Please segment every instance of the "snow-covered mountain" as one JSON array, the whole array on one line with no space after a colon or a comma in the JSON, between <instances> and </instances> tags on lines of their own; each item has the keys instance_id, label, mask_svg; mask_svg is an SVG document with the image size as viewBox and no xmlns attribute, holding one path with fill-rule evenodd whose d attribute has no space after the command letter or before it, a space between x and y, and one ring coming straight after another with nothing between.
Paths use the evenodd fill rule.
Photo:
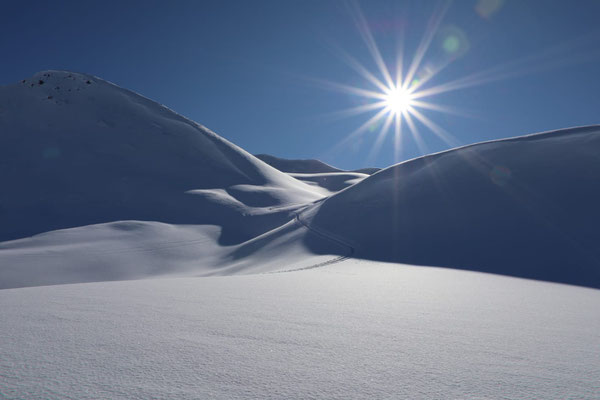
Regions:
<instances>
[{"instance_id":1,"label":"snow-covered mountain","mask_svg":"<svg viewBox=\"0 0 600 400\"><path fill-rule=\"evenodd\" d=\"M476 144L415 159L388 168L325 200L303 215L314 229L343 240L355 248L354 256L376 260L466 269L596 287L600 289L600 206L600 127L583 127Z\"/></svg>"},{"instance_id":2,"label":"snow-covered mountain","mask_svg":"<svg viewBox=\"0 0 600 400\"><path fill-rule=\"evenodd\" d=\"M238 243L270 229L286 221L288 213L273 213L272 209L313 201L321 197L309 187L271 167L202 126L181 116L161 105L96 77L69 72L45 71L21 82L0 88L0 178L3 187L0 193L0 241L19 238L56 229L123 220L144 220L183 224L214 224L222 227L221 243Z\"/></svg>"},{"instance_id":3,"label":"snow-covered mountain","mask_svg":"<svg viewBox=\"0 0 600 400\"><path fill-rule=\"evenodd\" d=\"M255 265L266 270L304 264L305 251L289 249L290 257L284 262L271 257L278 240L268 242L251 240L274 229L277 236L289 241L288 229L278 229L293 220L297 209L323 197L323 193L275 169L207 129L144 97L93 76L63 71L45 71L18 83L0 88L0 282L0 288L111 280L134 279L169 274L204 275L254 271ZM332 258L315 256L311 261Z\"/></svg>"},{"instance_id":4,"label":"snow-covered mountain","mask_svg":"<svg viewBox=\"0 0 600 400\"><path fill-rule=\"evenodd\" d=\"M466 269L599 287L600 127L579 128L473 145L408 161L373 174L326 169L322 163L280 159L277 170L205 128L148 99L92 76L50 70L0 90L0 345L0 399L292 398L523 399L598 399L599 366L600 292L592 289L461 270ZM416 267L401 262L450 268Z\"/></svg>"},{"instance_id":5,"label":"snow-covered mountain","mask_svg":"<svg viewBox=\"0 0 600 400\"><path fill-rule=\"evenodd\" d=\"M600 127L578 128L468 146L411 160L372 174L340 170L315 160L287 160L261 155L272 167L207 129L146 98L90 75L48 70L16 84L0 88L0 218L0 288L140 278L163 275L196 276L267 272L312 268L337 262L350 256L374 260L465 269L595 287L600 287L600 234L596 227L600 218Z\"/></svg>"}]
</instances>

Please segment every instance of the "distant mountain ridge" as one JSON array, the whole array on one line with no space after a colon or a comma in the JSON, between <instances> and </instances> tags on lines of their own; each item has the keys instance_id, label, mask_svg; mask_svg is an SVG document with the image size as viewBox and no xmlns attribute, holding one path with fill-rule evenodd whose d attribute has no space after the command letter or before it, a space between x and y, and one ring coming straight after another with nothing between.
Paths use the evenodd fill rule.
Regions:
<instances>
[{"instance_id":1,"label":"distant mountain ridge","mask_svg":"<svg viewBox=\"0 0 600 400\"><path fill-rule=\"evenodd\" d=\"M316 159L285 159L266 154L256 154L255 156L275 168L283 172L290 173L316 173L339 172L352 172L370 175L380 170L380 168L370 167L350 171L342 170Z\"/></svg>"}]
</instances>

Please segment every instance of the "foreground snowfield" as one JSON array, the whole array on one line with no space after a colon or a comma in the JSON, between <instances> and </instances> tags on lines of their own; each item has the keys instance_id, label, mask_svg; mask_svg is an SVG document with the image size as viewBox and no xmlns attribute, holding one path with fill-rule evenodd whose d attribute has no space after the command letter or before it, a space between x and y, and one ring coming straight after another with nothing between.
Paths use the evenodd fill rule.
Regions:
<instances>
[{"instance_id":1,"label":"foreground snowfield","mask_svg":"<svg viewBox=\"0 0 600 400\"><path fill-rule=\"evenodd\" d=\"M600 399L600 291L578 287L472 272L349 260L334 265L298 272L222 277L161 279L0 290L0 398L7 399L193 399L212 398L233 399L260 398L529 399Z\"/></svg>"}]
</instances>

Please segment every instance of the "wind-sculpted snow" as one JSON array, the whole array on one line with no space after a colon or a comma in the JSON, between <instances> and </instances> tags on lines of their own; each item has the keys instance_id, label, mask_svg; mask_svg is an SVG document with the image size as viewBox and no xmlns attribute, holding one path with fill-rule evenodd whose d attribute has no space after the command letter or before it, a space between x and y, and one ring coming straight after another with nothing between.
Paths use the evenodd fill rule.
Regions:
<instances>
[{"instance_id":1,"label":"wind-sculpted snow","mask_svg":"<svg viewBox=\"0 0 600 400\"><path fill-rule=\"evenodd\" d=\"M273 213L274 208L303 204L322 197L308 186L271 167L205 128L144 97L92 76L68 72L46 71L16 84L0 88L0 179L2 186L0 193L0 241L19 238L56 229L123 220L144 220L183 224L211 224L223 227L219 242L227 244L241 242L278 226L290 219L289 212ZM226 190L242 207L230 207L230 202L216 202L202 190Z\"/></svg>"},{"instance_id":2,"label":"wind-sculpted snow","mask_svg":"<svg viewBox=\"0 0 600 400\"><path fill-rule=\"evenodd\" d=\"M353 244L356 248L356 256L369 259L466 269L574 284L600 288L600 172L600 127L565 130L473 145L412 160L390 167L327 199L304 216L312 216L311 225Z\"/></svg>"}]
</instances>

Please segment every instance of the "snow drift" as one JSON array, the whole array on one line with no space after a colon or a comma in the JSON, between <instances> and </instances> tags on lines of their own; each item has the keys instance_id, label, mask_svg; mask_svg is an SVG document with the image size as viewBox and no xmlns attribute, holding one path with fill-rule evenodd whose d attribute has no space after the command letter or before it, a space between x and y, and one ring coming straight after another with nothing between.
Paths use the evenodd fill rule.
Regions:
<instances>
[{"instance_id":1,"label":"snow drift","mask_svg":"<svg viewBox=\"0 0 600 400\"><path fill-rule=\"evenodd\" d=\"M472 145L415 159L390 167L327 199L303 215L313 228L344 240L355 247L355 256L368 259L466 269L596 287L600 289L600 206L600 127L585 127L558 131Z\"/></svg>"}]
</instances>

